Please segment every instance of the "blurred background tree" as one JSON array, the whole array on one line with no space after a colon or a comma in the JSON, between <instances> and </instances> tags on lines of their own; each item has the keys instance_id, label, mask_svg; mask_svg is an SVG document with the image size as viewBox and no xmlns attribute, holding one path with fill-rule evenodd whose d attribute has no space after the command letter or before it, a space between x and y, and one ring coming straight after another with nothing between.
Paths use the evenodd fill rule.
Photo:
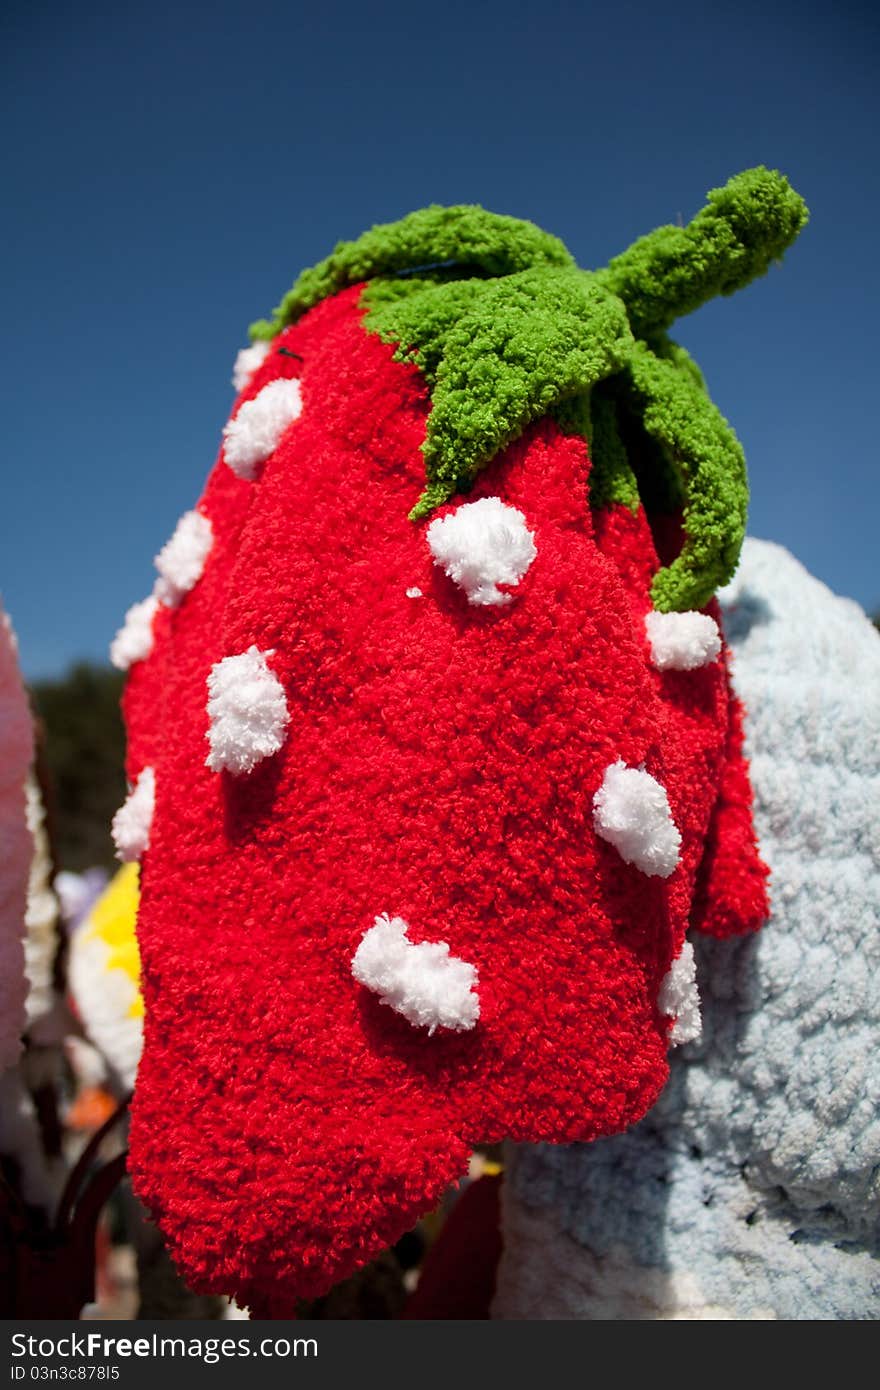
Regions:
<instances>
[{"instance_id":1,"label":"blurred background tree","mask_svg":"<svg viewBox=\"0 0 880 1390\"><path fill-rule=\"evenodd\" d=\"M35 713L43 727L45 761L49 776L50 793L48 810L59 867L78 872L94 866L117 868L110 832L110 821L127 794L124 771L125 736L119 707L124 677L112 668L78 662L62 678L33 682L29 688Z\"/></svg>"}]
</instances>

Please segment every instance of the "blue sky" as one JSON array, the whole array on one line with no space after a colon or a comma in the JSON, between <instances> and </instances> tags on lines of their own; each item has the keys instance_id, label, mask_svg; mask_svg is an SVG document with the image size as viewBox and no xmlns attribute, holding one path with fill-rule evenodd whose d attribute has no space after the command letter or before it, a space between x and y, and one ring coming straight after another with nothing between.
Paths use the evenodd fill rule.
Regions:
<instances>
[{"instance_id":1,"label":"blue sky","mask_svg":"<svg viewBox=\"0 0 880 1390\"><path fill-rule=\"evenodd\" d=\"M18 632L26 675L59 673L76 657L101 660L126 608L152 587L152 557L200 493L231 403L230 368L250 321L272 308L297 274L342 239L430 202L472 202L533 220L562 237L583 266L598 265L658 224L694 215L710 188L758 162L782 169L810 204L812 221L781 267L731 299L716 301L677 325L676 335L701 362L714 398L745 444L752 484L751 532L786 544L819 578L873 610L879 607L876 348L878 183L878 18L870 4L647 4L534 3L330 4L45 3L12 1L1 18L4 220L4 497L0 517L0 589Z\"/></svg>"}]
</instances>

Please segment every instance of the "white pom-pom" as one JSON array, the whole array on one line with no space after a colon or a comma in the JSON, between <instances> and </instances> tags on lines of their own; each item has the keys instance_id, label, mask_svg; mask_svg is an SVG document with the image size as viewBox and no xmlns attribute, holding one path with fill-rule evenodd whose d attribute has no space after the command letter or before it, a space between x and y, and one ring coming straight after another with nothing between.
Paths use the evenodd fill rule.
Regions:
<instances>
[{"instance_id":1,"label":"white pom-pom","mask_svg":"<svg viewBox=\"0 0 880 1390\"><path fill-rule=\"evenodd\" d=\"M721 639L717 624L711 616L695 611L661 613L653 611L646 615L645 623L654 666L659 670L694 670L709 664L716 659L721 649Z\"/></svg>"},{"instance_id":2,"label":"white pom-pom","mask_svg":"<svg viewBox=\"0 0 880 1390\"><path fill-rule=\"evenodd\" d=\"M253 644L245 653L225 658L214 665L208 677L209 698L207 708L210 722L208 736L211 750L206 760L207 766L214 771L226 770L237 775L250 772L258 762L276 753L283 745L289 718L284 689L267 664L266 658L273 652L263 653Z\"/></svg>"},{"instance_id":3,"label":"white pom-pom","mask_svg":"<svg viewBox=\"0 0 880 1390\"><path fill-rule=\"evenodd\" d=\"M245 480L253 480L258 468L273 453L290 424L298 418L303 410L299 380L285 378L271 381L251 400L245 402L223 429L225 462L237 476Z\"/></svg>"},{"instance_id":4,"label":"white pom-pom","mask_svg":"<svg viewBox=\"0 0 880 1390\"><path fill-rule=\"evenodd\" d=\"M213 543L213 534L211 524L207 517L196 511L189 511L181 517L173 535L156 557L155 562L159 575L154 588L154 592L159 601L169 608L179 604L184 595L193 588L201 576Z\"/></svg>"},{"instance_id":5,"label":"white pom-pom","mask_svg":"<svg viewBox=\"0 0 880 1390\"><path fill-rule=\"evenodd\" d=\"M237 354L233 368L232 383L236 393L241 392L266 358L271 350L271 344L267 342L257 342L250 346L242 349Z\"/></svg>"},{"instance_id":6,"label":"white pom-pom","mask_svg":"<svg viewBox=\"0 0 880 1390\"><path fill-rule=\"evenodd\" d=\"M672 819L665 789L644 769L629 768L619 759L606 770L602 783L594 797L594 823L597 833L613 845L625 861L634 865L648 875L666 878L671 875L678 863L681 837Z\"/></svg>"},{"instance_id":7,"label":"white pom-pom","mask_svg":"<svg viewBox=\"0 0 880 1390\"><path fill-rule=\"evenodd\" d=\"M365 933L352 961L352 974L356 980L378 995L382 1003L392 1008L415 1026L427 1028L431 1035L438 1027L456 1031L473 1029L481 1014L476 989L478 974L474 966L450 954L448 944L444 942L412 944L406 936L408 925L402 918L381 915Z\"/></svg>"},{"instance_id":8,"label":"white pom-pom","mask_svg":"<svg viewBox=\"0 0 880 1390\"><path fill-rule=\"evenodd\" d=\"M131 606L127 611L123 625L117 633L110 646L110 660L118 670L127 670L135 663L146 658L153 649L153 619L159 605L159 600L154 594Z\"/></svg>"},{"instance_id":9,"label":"white pom-pom","mask_svg":"<svg viewBox=\"0 0 880 1390\"><path fill-rule=\"evenodd\" d=\"M407 587L405 592L408 599L417 599L423 597L423 591L417 586Z\"/></svg>"},{"instance_id":10,"label":"white pom-pom","mask_svg":"<svg viewBox=\"0 0 880 1390\"><path fill-rule=\"evenodd\" d=\"M696 965L693 948L690 942L685 941L680 954L672 964L662 982L658 997L658 1007L661 1012L674 1020L669 1036L670 1043L676 1045L697 1040L702 1032L700 1000L696 982Z\"/></svg>"},{"instance_id":11,"label":"white pom-pom","mask_svg":"<svg viewBox=\"0 0 880 1390\"><path fill-rule=\"evenodd\" d=\"M117 856L123 863L138 860L149 847L150 834L155 802L155 775L152 767L145 767L122 807L116 813L112 822L112 835L116 848Z\"/></svg>"},{"instance_id":12,"label":"white pom-pom","mask_svg":"<svg viewBox=\"0 0 880 1390\"><path fill-rule=\"evenodd\" d=\"M459 506L454 512L434 520L428 528L426 538L434 560L465 593L469 603L480 606L496 606L508 604L513 596L498 589L498 584L517 585L526 573L537 553L533 535L528 529L523 514L497 497L489 497Z\"/></svg>"}]
</instances>

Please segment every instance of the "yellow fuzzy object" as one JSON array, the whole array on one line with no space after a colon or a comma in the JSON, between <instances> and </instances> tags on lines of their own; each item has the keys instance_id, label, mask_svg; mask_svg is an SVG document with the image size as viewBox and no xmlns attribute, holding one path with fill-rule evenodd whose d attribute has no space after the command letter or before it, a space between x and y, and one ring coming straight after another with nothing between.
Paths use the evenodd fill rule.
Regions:
<instances>
[{"instance_id":1,"label":"yellow fuzzy object","mask_svg":"<svg viewBox=\"0 0 880 1390\"><path fill-rule=\"evenodd\" d=\"M144 1012L143 1001L139 989L140 964L135 929L139 900L139 877L137 862L123 865L95 905L83 929L84 939L100 939L109 949L105 969L123 971L135 987L136 992L128 1007L127 1017L142 1017Z\"/></svg>"}]
</instances>

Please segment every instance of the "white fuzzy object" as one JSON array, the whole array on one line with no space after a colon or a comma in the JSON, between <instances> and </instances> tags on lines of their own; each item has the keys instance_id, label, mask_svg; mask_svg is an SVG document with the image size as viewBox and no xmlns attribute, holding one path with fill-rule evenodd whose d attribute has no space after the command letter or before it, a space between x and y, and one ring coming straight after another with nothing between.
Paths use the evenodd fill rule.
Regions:
<instances>
[{"instance_id":1,"label":"white fuzzy object","mask_svg":"<svg viewBox=\"0 0 880 1390\"><path fill-rule=\"evenodd\" d=\"M621 759L606 769L602 783L593 799L595 828L598 834L614 846L625 861L632 864L649 876L669 877L678 865L681 836L672 818L666 792L659 782L643 769L628 768Z\"/></svg>"},{"instance_id":2,"label":"white fuzzy object","mask_svg":"<svg viewBox=\"0 0 880 1390\"><path fill-rule=\"evenodd\" d=\"M213 532L209 519L193 509L181 517L172 536L156 557L155 562L159 575L153 593L163 605L174 608L200 579L213 543Z\"/></svg>"},{"instance_id":3,"label":"white fuzzy object","mask_svg":"<svg viewBox=\"0 0 880 1390\"><path fill-rule=\"evenodd\" d=\"M721 639L717 624L711 616L697 611L663 613L652 611L646 615L645 624L654 666L659 670L694 670L712 663L720 655Z\"/></svg>"},{"instance_id":4,"label":"white fuzzy object","mask_svg":"<svg viewBox=\"0 0 880 1390\"><path fill-rule=\"evenodd\" d=\"M224 658L214 665L208 677L209 753L206 766L217 772L225 770L237 775L248 773L262 760L275 754L283 745L289 720L289 715L283 686L268 666L267 659L273 652L262 652L253 644L245 653Z\"/></svg>"},{"instance_id":5,"label":"white fuzzy object","mask_svg":"<svg viewBox=\"0 0 880 1390\"><path fill-rule=\"evenodd\" d=\"M257 342L252 345L239 350L234 363L232 379L233 387L237 393L242 391L268 355L271 350L271 344L267 342Z\"/></svg>"},{"instance_id":6,"label":"white fuzzy object","mask_svg":"<svg viewBox=\"0 0 880 1390\"><path fill-rule=\"evenodd\" d=\"M275 450L288 427L298 418L302 410L300 383L297 379L285 378L271 381L252 399L243 403L234 417L228 422L223 431L225 461L236 475L245 480L253 480L257 470Z\"/></svg>"},{"instance_id":7,"label":"white fuzzy object","mask_svg":"<svg viewBox=\"0 0 880 1390\"><path fill-rule=\"evenodd\" d=\"M701 1036L702 1026L699 994L696 981L696 965L693 947L689 941L685 941L679 955L673 962L662 982L658 997L658 1007L660 1011L675 1020L668 1036L673 1046L695 1041Z\"/></svg>"},{"instance_id":8,"label":"white fuzzy object","mask_svg":"<svg viewBox=\"0 0 880 1390\"><path fill-rule=\"evenodd\" d=\"M537 553L533 533L529 531L523 514L497 497L487 497L459 506L455 511L434 520L426 531L426 540L436 563L464 591L470 603L477 606L498 606L510 603L513 596L498 589L499 584L517 586L527 572Z\"/></svg>"},{"instance_id":9,"label":"white fuzzy object","mask_svg":"<svg viewBox=\"0 0 880 1390\"><path fill-rule=\"evenodd\" d=\"M58 1001L53 982L53 970L59 943L57 931L59 904L52 886L53 863L45 821L45 811L36 778L31 771L26 782L26 807L27 825L32 837L34 850L30 868L25 923L25 965L29 988L26 1003L27 1030L32 1041L47 1044L54 1040L52 1028L58 1012Z\"/></svg>"},{"instance_id":10,"label":"white fuzzy object","mask_svg":"<svg viewBox=\"0 0 880 1390\"><path fill-rule=\"evenodd\" d=\"M71 940L68 971L70 990L87 1035L109 1066L113 1078L118 1080L118 1089L125 1091L133 1089L143 1045L143 1017L137 1008L138 987L125 970L114 966L112 949L92 929L91 919L87 919L74 933Z\"/></svg>"},{"instance_id":11,"label":"white fuzzy object","mask_svg":"<svg viewBox=\"0 0 880 1390\"><path fill-rule=\"evenodd\" d=\"M145 767L123 805L114 815L111 830L118 857L124 863L138 860L149 846L152 821L155 803L155 775L153 767Z\"/></svg>"},{"instance_id":12,"label":"white fuzzy object","mask_svg":"<svg viewBox=\"0 0 880 1390\"><path fill-rule=\"evenodd\" d=\"M681 1320L773 1320L776 1315L772 1308L753 1302L744 1310L709 1299L700 1279L700 1271L684 1267L647 1269L622 1242L598 1254L579 1242L565 1229L564 1215L544 1204L531 1208L504 1181L501 1198L504 1248L498 1271L491 1317L502 1320ZM630 1199L638 1201L638 1188Z\"/></svg>"},{"instance_id":13,"label":"white fuzzy object","mask_svg":"<svg viewBox=\"0 0 880 1390\"><path fill-rule=\"evenodd\" d=\"M418 1027L426 1027L431 1035L438 1027L456 1031L473 1029L480 1016L479 998L476 992L478 976L474 966L450 954L447 942L411 943L407 937L408 924L401 918L381 915L365 933L352 961L352 973L355 979L378 995L380 1000Z\"/></svg>"},{"instance_id":14,"label":"white fuzzy object","mask_svg":"<svg viewBox=\"0 0 880 1390\"><path fill-rule=\"evenodd\" d=\"M406 597L410 599L417 599L423 597L423 591L418 586L413 586L406 589Z\"/></svg>"},{"instance_id":15,"label":"white fuzzy object","mask_svg":"<svg viewBox=\"0 0 880 1390\"><path fill-rule=\"evenodd\" d=\"M25 1013L28 984L25 972L25 921L28 883L34 843L26 822L25 783L32 755L33 735L31 718L18 664L17 643L7 616L0 605L0 1073L15 1063L21 1050L20 1038L25 1025Z\"/></svg>"},{"instance_id":16,"label":"white fuzzy object","mask_svg":"<svg viewBox=\"0 0 880 1390\"><path fill-rule=\"evenodd\" d=\"M109 653L111 662L117 669L125 671L137 662L146 658L153 649L153 618L159 606L159 600L154 593L145 599L132 605L126 613L123 625L117 633L111 644Z\"/></svg>"}]
</instances>

